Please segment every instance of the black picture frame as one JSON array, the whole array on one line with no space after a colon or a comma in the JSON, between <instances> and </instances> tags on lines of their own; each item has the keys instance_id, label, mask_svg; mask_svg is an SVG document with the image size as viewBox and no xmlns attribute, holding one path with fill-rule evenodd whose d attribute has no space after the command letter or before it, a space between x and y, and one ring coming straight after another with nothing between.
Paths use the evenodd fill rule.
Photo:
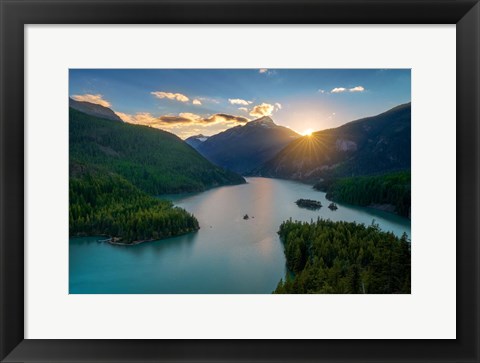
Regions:
<instances>
[{"instance_id":1,"label":"black picture frame","mask_svg":"<svg viewBox=\"0 0 480 363\"><path fill-rule=\"evenodd\" d=\"M163 1L103 0L97 1L79 0L75 1L61 0L0 0L1 26L1 66L0 133L1 141L0 176L1 225L0 359L5 362L71 362L75 361L130 362L142 361L181 362L301 362L305 361L338 362L479 362L479 185L479 149L480 5L477 0L402 1L372 0L311 1L303 0L257 1L173 0ZM160 24L216 24L456 24L457 95L456 144L457 216L456 223L457 269L457 339L453 340L28 340L24 339L24 150L24 25L29 24Z\"/></svg>"}]
</instances>

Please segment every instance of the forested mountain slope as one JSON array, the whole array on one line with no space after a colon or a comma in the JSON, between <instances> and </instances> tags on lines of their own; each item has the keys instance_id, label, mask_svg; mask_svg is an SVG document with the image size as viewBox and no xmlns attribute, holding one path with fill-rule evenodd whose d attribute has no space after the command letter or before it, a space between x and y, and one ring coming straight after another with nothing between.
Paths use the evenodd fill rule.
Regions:
<instances>
[{"instance_id":1,"label":"forested mountain slope","mask_svg":"<svg viewBox=\"0 0 480 363\"><path fill-rule=\"evenodd\" d=\"M175 193L201 191L215 186L245 183L244 179L239 175L214 165L176 136L170 133L150 127L117 122L89 115L70 108L70 162L74 171L77 166L84 167L93 166L103 170L118 174L135 186L150 194L157 195L167 193Z\"/></svg>"}]
</instances>

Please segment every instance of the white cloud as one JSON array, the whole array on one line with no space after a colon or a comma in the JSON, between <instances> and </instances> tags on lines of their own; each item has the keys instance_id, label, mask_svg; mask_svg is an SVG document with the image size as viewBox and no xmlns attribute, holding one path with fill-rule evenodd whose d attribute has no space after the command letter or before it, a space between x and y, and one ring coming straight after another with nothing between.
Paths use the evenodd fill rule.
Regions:
<instances>
[{"instance_id":1,"label":"white cloud","mask_svg":"<svg viewBox=\"0 0 480 363\"><path fill-rule=\"evenodd\" d=\"M151 94L161 99L166 98L171 100L175 100L181 102L188 102L189 100L189 98L187 96L180 93L175 93L159 91L151 92Z\"/></svg>"},{"instance_id":2,"label":"white cloud","mask_svg":"<svg viewBox=\"0 0 480 363\"><path fill-rule=\"evenodd\" d=\"M132 123L131 121L132 119L132 115L127 114L120 112L119 113L118 111L114 113L121 118L124 122Z\"/></svg>"},{"instance_id":3,"label":"white cloud","mask_svg":"<svg viewBox=\"0 0 480 363\"><path fill-rule=\"evenodd\" d=\"M364 87L360 86L356 86L358 87L350 88L349 91L352 92L363 92L365 90Z\"/></svg>"},{"instance_id":4,"label":"white cloud","mask_svg":"<svg viewBox=\"0 0 480 363\"><path fill-rule=\"evenodd\" d=\"M321 89L319 89L318 92L323 94L324 92L325 94L325 90Z\"/></svg>"},{"instance_id":5,"label":"white cloud","mask_svg":"<svg viewBox=\"0 0 480 363\"><path fill-rule=\"evenodd\" d=\"M203 117L197 114L185 112L184 113L180 113L179 116L182 117L189 119L193 121L201 120L202 118Z\"/></svg>"},{"instance_id":6,"label":"white cloud","mask_svg":"<svg viewBox=\"0 0 480 363\"><path fill-rule=\"evenodd\" d=\"M365 88L361 86L355 86L357 87L349 88L349 89L342 87L333 88L331 91L331 93L335 93L352 92L361 92L365 91ZM321 91L320 89L319 91Z\"/></svg>"},{"instance_id":7,"label":"white cloud","mask_svg":"<svg viewBox=\"0 0 480 363\"><path fill-rule=\"evenodd\" d=\"M124 113L120 112L114 112L125 122L135 124L146 125L150 126L154 125L158 123L158 119L151 114L147 112L139 112L134 115Z\"/></svg>"},{"instance_id":8,"label":"white cloud","mask_svg":"<svg viewBox=\"0 0 480 363\"><path fill-rule=\"evenodd\" d=\"M244 99L228 99L229 103L235 105L244 105L246 106L252 103L252 101L242 100Z\"/></svg>"},{"instance_id":9,"label":"white cloud","mask_svg":"<svg viewBox=\"0 0 480 363\"><path fill-rule=\"evenodd\" d=\"M259 69L259 71L260 74L266 74L264 75L271 76L276 75L276 71L275 70L271 70L266 68L263 68Z\"/></svg>"},{"instance_id":10,"label":"white cloud","mask_svg":"<svg viewBox=\"0 0 480 363\"><path fill-rule=\"evenodd\" d=\"M265 103L262 103L262 104L254 106L250 112L249 114L252 116L257 117L270 116L274 110L274 105Z\"/></svg>"},{"instance_id":11,"label":"white cloud","mask_svg":"<svg viewBox=\"0 0 480 363\"><path fill-rule=\"evenodd\" d=\"M279 103L275 103L275 107L276 105L277 109L281 110L279 109L282 109L282 105Z\"/></svg>"},{"instance_id":12,"label":"white cloud","mask_svg":"<svg viewBox=\"0 0 480 363\"><path fill-rule=\"evenodd\" d=\"M199 99L195 99L192 101L193 105L202 105L201 101Z\"/></svg>"},{"instance_id":13,"label":"white cloud","mask_svg":"<svg viewBox=\"0 0 480 363\"><path fill-rule=\"evenodd\" d=\"M249 112L248 108L244 107L239 107L238 109L247 113Z\"/></svg>"},{"instance_id":14,"label":"white cloud","mask_svg":"<svg viewBox=\"0 0 480 363\"><path fill-rule=\"evenodd\" d=\"M100 94L85 94L81 95L73 95L72 98L77 101L95 103L93 104L98 104L105 107L109 107L112 105L106 100L102 98L104 97Z\"/></svg>"},{"instance_id":15,"label":"white cloud","mask_svg":"<svg viewBox=\"0 0 480 363\"><path fill-rule=\"evenodd\" d=\"M197 97L199 98L196 98L202 102L209 102L217 104L221 103L220 102L219 100L213 98L203 97Z\"/></svg>"}]
</instances>

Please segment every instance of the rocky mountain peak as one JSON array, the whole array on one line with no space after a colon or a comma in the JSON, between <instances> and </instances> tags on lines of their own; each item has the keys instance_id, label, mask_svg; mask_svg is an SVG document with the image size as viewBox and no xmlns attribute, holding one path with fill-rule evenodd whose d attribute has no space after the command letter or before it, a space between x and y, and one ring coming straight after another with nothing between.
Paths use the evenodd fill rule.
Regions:
<instances>
[{"instance_id":1,"label":"rocky mountain peak","mask_svg":"<svg viewBox=\"0 0 480 363\"><path fill-rule=\"evenodd\" d=\"M123 120L111 109L98 104L83 101L79 101L69 98L69 107L70 107L76 110L92 116L98 117L109 120L123 122Z\"/></svg>"},{"instance_id":2,"label":"rocky mountain peak","mask_svg":"<svg viewBox=\"0 0 480 363\"><path fill-rule=\"evenodd\" d=\"M269 125L274 126L276 125L271 117L267 116L263 116L263 117L257 119L249 122L248 124L253 125Z\"/></svg>"}]
</instances>

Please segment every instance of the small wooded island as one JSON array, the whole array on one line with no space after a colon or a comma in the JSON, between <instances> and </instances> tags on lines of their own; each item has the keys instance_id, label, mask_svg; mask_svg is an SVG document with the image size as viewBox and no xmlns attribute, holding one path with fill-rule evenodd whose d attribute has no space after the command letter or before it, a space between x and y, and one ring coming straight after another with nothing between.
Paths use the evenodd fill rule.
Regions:
<instances>
[{"instance_id":1,"label":"small wooded island","mask_svg":"<svg viewBox=\"0 0 480 363\"><path fill-rule=\"evenodd\" d=\"M337 210L338 208L338 206L333 202L329 204L328 208L333 211Z\"/></svg>"},{"instance_id":2,"label":"small wooded island","mask_svg":"<svg viewBox=\"0 0 480 363\"><path fill-rule=\"evenodd\" d=\"M309 199L299 199L295 202L299 207L303 208L312 209L320 209L322 206L321 202Z\"/></svg>"}]
</instances>

